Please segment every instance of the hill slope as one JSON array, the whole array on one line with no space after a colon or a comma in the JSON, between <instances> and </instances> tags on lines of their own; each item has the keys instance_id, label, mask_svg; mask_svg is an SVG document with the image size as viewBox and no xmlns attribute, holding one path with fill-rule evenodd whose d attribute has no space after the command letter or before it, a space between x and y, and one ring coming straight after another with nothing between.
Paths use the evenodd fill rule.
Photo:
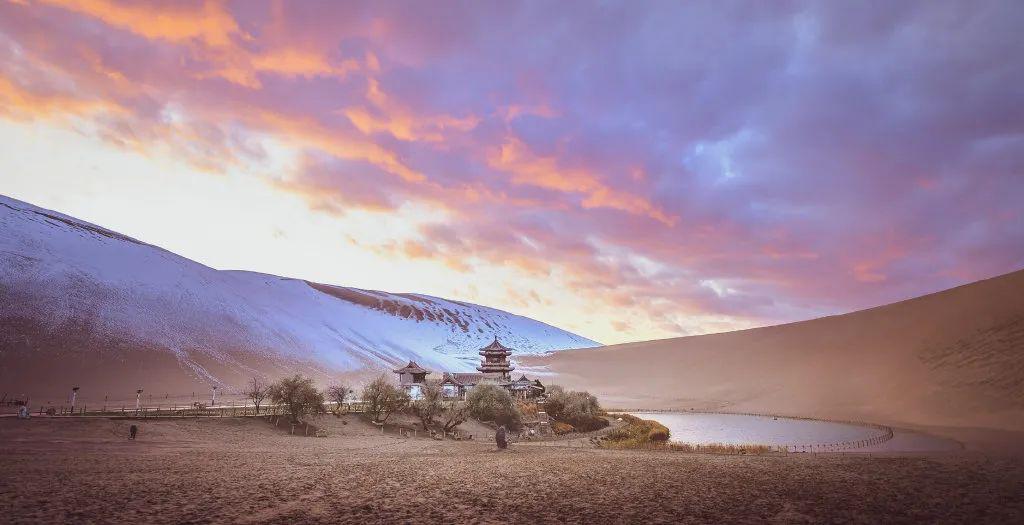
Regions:
<instances>
[{"instance_id":1,"label":"hill slope","mask_svg":"<svg viewBox=\"0 0 1024 525\"><path fill-rule=\"evenodd\" d=\"M323 376L343 372L374 370L413 359L434 370L472 370L479 358L475 351L496 337L522 354L596 345L593 341L537 321L491 308L415 294L398 294L326 285L250 272L216 270L107 229L5 197L0 197L0 390L11 393L63 390L72 383L109 390L113 386L131 392L140 384L161 392L185 392L214 383L237 386L253 375L277 376L297 371Z\"/></svg>"},{"instance_id":2,"label":"hill slope","mask_svg":"<svg viewBox=\"0 0 1024 525\"><path fill-rule=\"evenodd\" d=\"M851 418L937 426L973 426L1024 431L1024 271L1017 272L915 299L853 313L789 324L727 333L616 345L591 350L566 352L527 361L534 366L546 366L566 385L590 389L615 406L651 408L704 408L781 413L836 418Z\"/></svg>"}]
</instances>

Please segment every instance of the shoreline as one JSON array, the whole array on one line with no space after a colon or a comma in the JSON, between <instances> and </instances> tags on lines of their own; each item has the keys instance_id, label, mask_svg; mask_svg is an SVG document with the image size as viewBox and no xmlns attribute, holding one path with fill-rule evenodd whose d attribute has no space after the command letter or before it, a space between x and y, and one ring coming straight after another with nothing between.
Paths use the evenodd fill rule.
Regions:
<instances>
[{"instance_id":1,"label":"shoreline","mask_svg":"<svg viewBox=\"0 0 1024 525\"><path fill-rule=\"evenodd\" d=\"M923 435L928 437L957 443L963 452L973 452L998 457L1007 457L1024 458L1024 432L998 428L963 426L950 426L918 424L899 421L886 421L872 422L843 419L833 419L802 415L739 411L680 408L637 409L624 410L615 407L606 412L669 414L701 414L746 415L760 417L774 417L799 420L808 420L890 427L896 435L910 433ZM901 454L916 454L951 453L934 451L908 451L897 452ZM868 450L863 453L883 453L887 451ZM841 453L857 454L857 450L848 450Z\"/></svg>"}]
</instances>

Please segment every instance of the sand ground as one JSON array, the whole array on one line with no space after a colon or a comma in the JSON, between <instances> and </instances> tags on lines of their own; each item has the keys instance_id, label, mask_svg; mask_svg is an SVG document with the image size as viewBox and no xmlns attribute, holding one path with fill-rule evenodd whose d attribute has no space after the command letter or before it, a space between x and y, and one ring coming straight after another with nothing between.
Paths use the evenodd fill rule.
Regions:
<instances>
[{"instance_id":1,"label":"sand ground","mask_svg":"<svg viewBox=\"0 0 1024 525\"><path fill-rule=\"evenodd\" d=\"M970 522L1009 523L1024 520L1024 460L968 453L922 456L815 455L741 457L518 444L501 453L488 443L409 439L383 434L352 416L341 420L328 417L322 423L332 435L323 439L291 436L259 419L143 421L138 441L126 441L128 420L35 418L29 422L0 417L0 521L12 523L152 523L527 522L628 523L651 522Z\"/></svg>"}]
</instances>

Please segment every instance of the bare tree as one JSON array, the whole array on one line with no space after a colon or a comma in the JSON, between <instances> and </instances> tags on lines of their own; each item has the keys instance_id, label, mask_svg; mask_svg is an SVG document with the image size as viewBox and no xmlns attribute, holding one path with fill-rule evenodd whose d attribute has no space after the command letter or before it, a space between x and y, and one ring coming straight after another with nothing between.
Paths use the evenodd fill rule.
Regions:
<instances>
[{"instance_id":1,"label":"bare tree","mask_svg":"<svg viewBox=\"0 0 1024 525\"><path fill-rule=\"evenodd\" d=\"M337 417L340 417L343 409L343 405L350 392L349 387L344 384L336 384L329 387L326 391L326 395L331 413Z\"/></svg>"},{"instance_id":2,"label":"bare tree","mask_svg":"<svg viewBox=\"0 0 1024 525\"><path fill-rule=\"evenodd\" d=\"M276 403L285 405L293 422L298 423L304 416L324 413L324 395L314 387L313 380L297 374L292 377L282 379L269 388L269 398Z\"/></svg>"},{"instance_id":3,"label":"bare tree","mask_svg":"<svg viewBox=\"0 0 1024 525\"><path fill-rule=\"evenodd\" d=\"M434 418L440 416L444 411L444 395L440 381L432 380L426 382L421 389L421 397L409 403L412 411L420 420L423 426L424 430L428 430L430 424L434 423Z\"/></svg>"},{"instance_id":4,"label":"bare tree","mask_svg":"<svg viewBox=\"0 0 1024 525\"><path fill-rule=\"evenodd\" d=\"M388 381L382 374L363 388L362 399L367 405L367 409L373 421L382 425L390 416L394 412L405 408L409 402L408 394Z\"/></svg>"},{"instance_id":5,"label":"bare tree","mask_svg":"<svg viewBox=\"0 0 1024 525\"><path fill-rule=\"evenodd\" d=\"M466 421L470 415L470 411L467 403L457 399L452 399L443 401L443 410L441 414L441 419L444 431L449 432L459 425Z\"/></svg>"},{"instance_id":6,"label":"bare tree","mask_svg":"<svg viewBox=\"0 0 1024 525\"><path fill-rule=\"evenodd\" d=\"M255 405L255 411L257 415L259 414L261 405L269 394L269 387L262 381L254 377L251 383L246 387L245 394Z\"/></svg>"}]
</instances>

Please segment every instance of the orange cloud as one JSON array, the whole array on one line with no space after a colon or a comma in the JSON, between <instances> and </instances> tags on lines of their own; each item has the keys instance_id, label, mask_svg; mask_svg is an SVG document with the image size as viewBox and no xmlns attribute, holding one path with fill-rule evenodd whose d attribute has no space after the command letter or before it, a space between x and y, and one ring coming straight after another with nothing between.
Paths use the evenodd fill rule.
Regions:
<instances>
[{"instance_id":1,"label":"orange cloud","mask_svg":"<svg viewBox=\"0 0 1024 525\"><path fill-rule=\"evenodd\" d=\"M333 65L326 55L316 50L293 47L272 48L262 52L251 52L238 44L252 41L252 37L244 32L221 2L208 1L197 7L174 3L142 6L107 0L40 0L45 3L98 19L109 25L152 40L161 40L177 44L203 44L205 51L195 54L196 58L213 66L211 72L196 74L197 78L219 77L235 84L254 89L263 86L257 77L260 72L291 77L335 76L341 78L362 67L358 60L348 59Z\"/></svg>"},{"instance_id":2,"label":"orange cloud","mask_svg":"<svg viewBox=\"0 0 1024 525\"><path fill-rule=\"evenodd\" d=\"M451 130L465 132L474 129L481 120L474 116L459 118L446 115L418 116L403 106L391 100L381 89L377 80L369 77L366 98L374 107L373 111L363 107L353 106L341 111L362 134L370 135L381 132L385 132L400 140L411 141L440 142L444 140L444 131Z\"/></svg>"},{"instance_id":3,"label":"orange cloud","mask_svg":"<svg viewBox=\"0 0 1024 525\"><path fill-rule=\"evenodd\" d=\"M337 65L333 65L322 55L318 53L294 48L286 48L273 50L264 54L253 56L252 65L256 71L277 73L288 76L306 77L325 76L334 76L343 77L352 72L360 69L360 64L357 60L349 59Z\"/></svg>"},{"instance_id":4,"label":"orange cloud","mask_svg":"<svg viewBox=\"0 0 1024 525\"><path fill-rule=\"evenodd\" d=\"M502 146L491 151L486 160L491 167L511 174L513 183L528 185L568 193L576 193L584 195L582 205L586 208L606 208L615 209L638 215L644 215L670 226L674 226L678 219L669 215L642 197L618 191L606 185L589 170L578 168L567 168L560 166L556 158L535 155L523 142L516 138L510 138Z\"/></svg>"},{"instance_id":5,"label":"orange cloud","mask_svg":"<svg viewBox=\"0 0 1024 525\"><path fill-rule=\"evenodd\" d=\"M0 76L0 114L12 119L23 120L44 117L72 115L76 116L106 112L122 112L122 108L115 104L107 101L82 99L73 96L55 92L51 93L34 92L21 86L10 79Z\"/></svg>"},{"instance_id":6,"label":"orange cloud","mask_svg":"<svg viewBox=\"0 0 1024 525\"><path fill-rule=\"evenodd\" d=\"M240 29L236 21L224 8L221 2L206 1L199 9L178 3L151 5L128 4L110 0L39 0L39 2L56 6L99 19L105 23L131 32L150 39L159 39L174 42L197 40L214 47L229 46L233 37L249 38Z\"/></svg>"},{"instance_id":7,"label":"orange cloud","mask_svg":"<svg viewBox=\"0 0 1024 525\"><path fill-rule=\"evenodd\" d=\"M265 128L279 135L283 140L290 141L301 147L314 147L324 152L340 158L365 161L399 177L408 182L420 183L426 180L426 176L404 164L395 153L375 143L342 136L337 131L329 129L309 118L296 118L269 111L258 112L257 119Z\"/></svg>"},{"instance_id":8,"label":"orange cloud","mask_svg":"<svg viewBox=\"0 0 1024 525\"><path fill-rule=\"evenodd\" d=\"M260 53L251 53L241 48L228 48L224 50L212 51L206 56L208 61L214 63L215 67L212 72L198 75L199 78L218 77L251 89L258 89L262 87L258 74L271 74L287 77L297 77L308 78L332 76L343 79L351 73L358 71L363 67L356 59L347 59L335 65L323 54L316 51L296 48L279 48Z\"/></svg>"}]
</instances>

